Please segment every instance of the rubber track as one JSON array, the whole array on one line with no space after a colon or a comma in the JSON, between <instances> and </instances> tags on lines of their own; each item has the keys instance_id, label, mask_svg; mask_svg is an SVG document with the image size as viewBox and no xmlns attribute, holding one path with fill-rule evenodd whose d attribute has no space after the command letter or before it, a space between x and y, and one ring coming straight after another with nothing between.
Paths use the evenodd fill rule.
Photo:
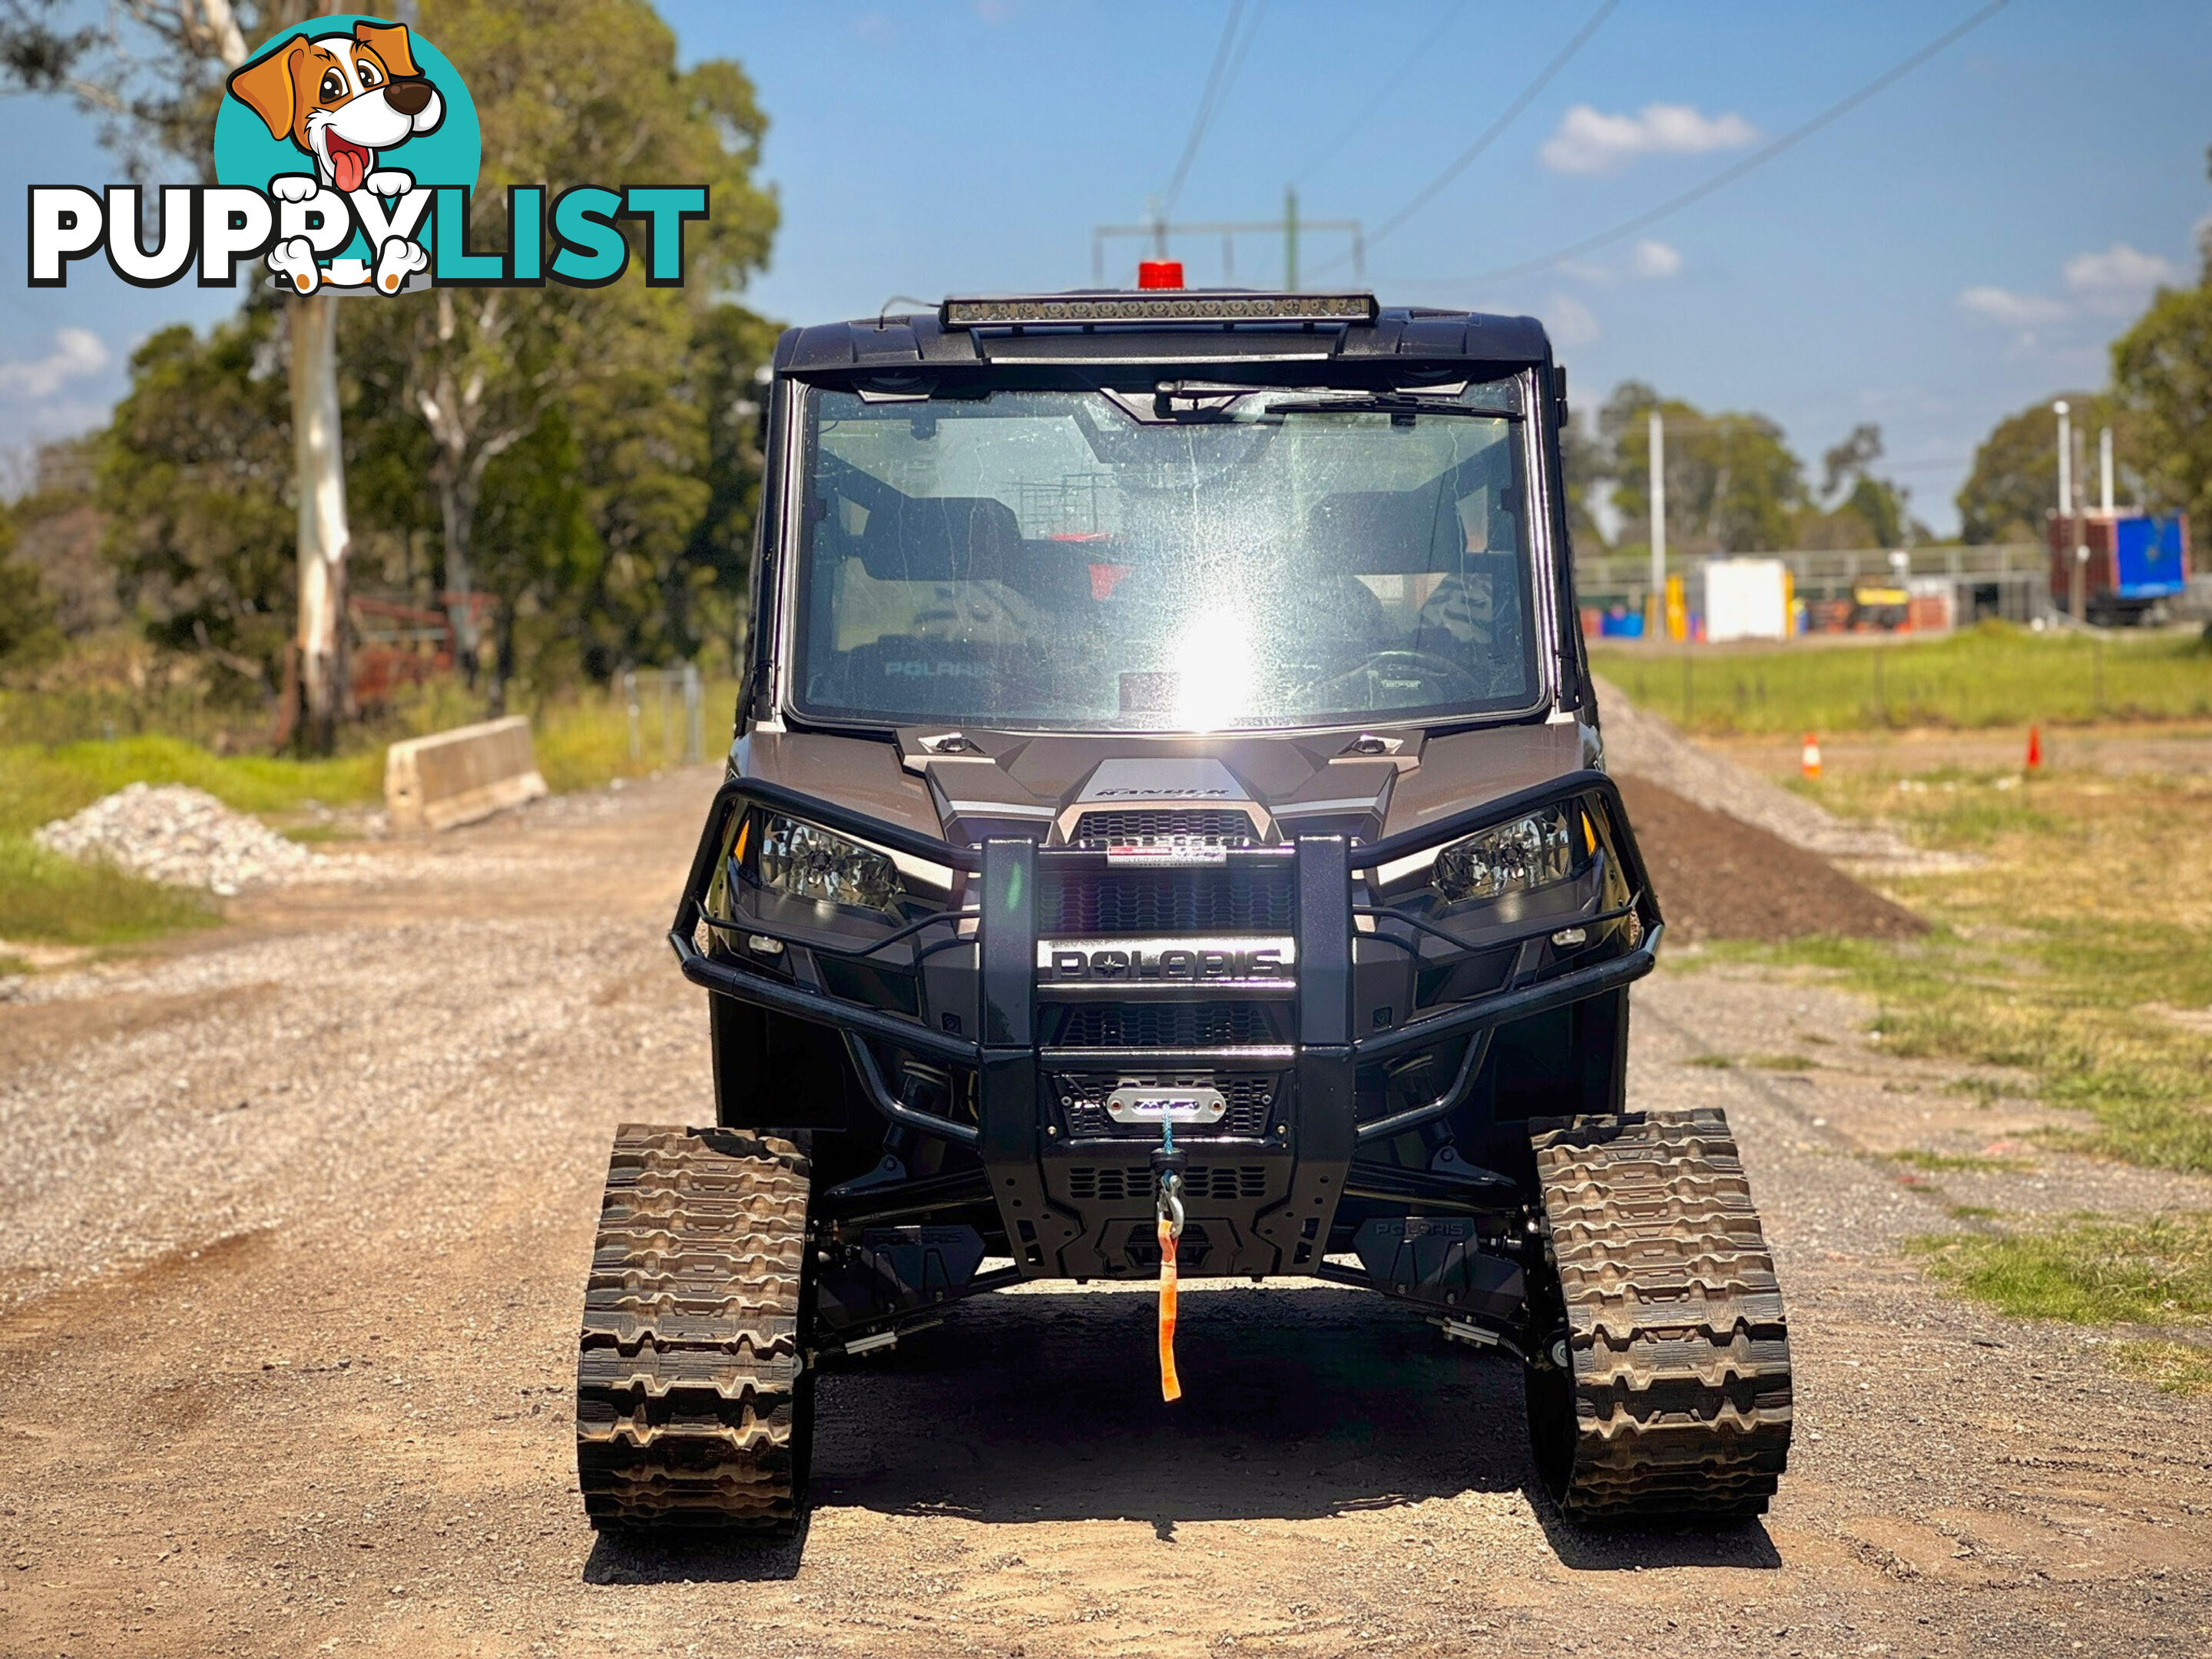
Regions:
<instances>
[{"instance_id":1,"label":"rubber track","mask_svg":"<svg viewBox=\"0 0 2212 1659\"><path fill-rule=\"evenodd\" d=\"M737 1132L624 1124L617 1130L585 1307L576 1390L579 1484L592 1524L788 1530L797 1523L797 1492L805 1457L799 1312L809 1193L809 1164L789 1142Z\"/></svg>"},{"instance_id":2,"label":"rubber track","mask_svg":"<svg viewBox=\"0 0 2212 1659\"><path fill-rule=\"evenodd\" d=\"M1782 1297L1734 1139L1721 1111L1705 1109L1532 1122L1543 1206L1567 1319L1575 1408L1571 1458L1553 1446L1553 1486L1565 1512L1593 1522L1714 1519L1763 1513L1785 1467L1793 1419L1790 1360Z\"/></svg>"}]
</instances>

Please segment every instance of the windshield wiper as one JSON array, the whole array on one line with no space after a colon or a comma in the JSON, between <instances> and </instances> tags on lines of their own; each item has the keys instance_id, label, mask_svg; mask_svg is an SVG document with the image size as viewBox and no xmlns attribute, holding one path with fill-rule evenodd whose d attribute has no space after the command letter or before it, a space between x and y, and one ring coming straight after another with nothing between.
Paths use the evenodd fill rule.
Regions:
<instances>
[{"instance_id":1,"label":"windshield wiper","mask_svg":"<svg viewBox=\"0 0 2212 1659\"><path fill-rule=\"evenodd\" d=\"M1267 416L1345 412L1401 415L1441 415L1519 421L1524 417L1516 410L1477 405L1419 394L1350 392L1341 397L1306 397L1295 400L1267 404L1261 412Z\"/></svg>"}]
</instances>

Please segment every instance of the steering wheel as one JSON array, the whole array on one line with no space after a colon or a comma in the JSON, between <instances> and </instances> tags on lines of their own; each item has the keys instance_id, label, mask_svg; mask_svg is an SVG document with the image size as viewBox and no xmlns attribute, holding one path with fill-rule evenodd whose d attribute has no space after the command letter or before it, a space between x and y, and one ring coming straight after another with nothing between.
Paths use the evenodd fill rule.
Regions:
<instances>
[{"instance_id":1,"label":"steering wheel","mask_svg":"<svg viewBox=\"0 0 2212 1659\"><path fill-rule=\"evenodd\" d=\"M1302 684L1289 695L1293 704L1304 702L1310 696L1326 702L1337 687L1348 689L1363 682L1371 698L1364 706L1372 708L1371 693L1377 678L1396 671L1418 675L1422 680L1438 685L1438 696L1430 701L1449 700L1462 696L1474 701L1491 696L1491 687L1479 681L1466 665L1437 653L1408 648L1394 648L1376 652L1353 669Z\"/></svg>"}]
</instances>

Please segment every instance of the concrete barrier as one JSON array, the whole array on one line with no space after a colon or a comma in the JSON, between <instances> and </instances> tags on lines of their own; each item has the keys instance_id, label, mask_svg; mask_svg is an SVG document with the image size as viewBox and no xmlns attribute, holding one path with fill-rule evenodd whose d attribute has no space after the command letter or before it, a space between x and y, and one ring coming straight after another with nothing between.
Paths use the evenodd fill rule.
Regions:
<instances>
[{"instance_id":1,"label":"concrete barrier","mask_svg":"<svg viewBox=\"0 0 2212 1659\"><path fill-rule=\"evenodd\" d=\"M384 794L394 833L437 831L477 820L550 793L536 766L529 722L525 716L512 716L390 744L387 753Z\"/></svg>"}]
</instances>

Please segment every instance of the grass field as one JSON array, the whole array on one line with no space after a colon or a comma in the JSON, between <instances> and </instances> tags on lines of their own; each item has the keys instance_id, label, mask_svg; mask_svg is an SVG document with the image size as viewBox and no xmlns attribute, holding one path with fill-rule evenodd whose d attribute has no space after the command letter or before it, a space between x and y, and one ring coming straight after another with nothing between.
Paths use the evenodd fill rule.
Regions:
<instances>
[{"instance_id":1,"label":"grass field","mask_svg":"<svg viewBox=\"0 0 2212 1659\"><path fill-rule=\"evenodd\" d=\"M2053 1143L2100 1156L2197 1175L2212 1175L2212 779L2058 772L2039 776L1949 769L1911 775L1834 774L1803 791L1842 816L1880 816L1921 845L1975 854L1976 867L1880 884L1936 926L1915 941L1813 940L1783 947L1726 947L1720 956L1830 969L1874 1001L1882 1048L1894 1054L2020 1069L2045 1102L2084 1113L2084 1127L2051 1133ZM2019 1224L1989 1210L1960 1211L1978 1230L1922 1243L1932 1272L2011 1316L2180 1328L2212 1323L2212 1217L2078 1218L2054 1227ZM2202 1339L2115 1343L2114 1363L2175 1392L2212 1389L2212 1349ZM1923 1172L2005 1171L2006 1160L1906 1151L1898 1161Z\"/></svg>"},{"instance_id":2,"label":"grass field","mask_svg":"<svg viewBox=\"0 0 2212 1659\"><path fill-rule=\"evenodd\" d=\"M2193 1214L2128 1222L2078 1216L2043 1231L2009 1236L1966 1235L1922 1239L1916 1246L1936 1273L2016 1317L2055 1319L2079 1324L2123 1322L2157 1326L2212 1322L2212 1216Z\"/></svg>"},{"instance_id":3,"label":"grass field","mask_svg":"<svg viewBox=\"0 0 2212 1659\"><path fill-rule=\"evenodd\" d=\"M237 811L283 818L317 805L337 807L373 805L381 799L384 759L379 732L356 732L349 751L328 760L216 754L179 734L145 734L48 746L29 743L0 747L0 939L98 946L123 944L218 919L216 908L203 896L146 883L106 866L82 865L41 851L28 838L37 826L69 815L131 782L186 785L205 790ZM549 702L532 713L539 768L556 792L593 787L618 776L642 775L681 758L681 708L662 709L656 678L641 695L634 754L630 714L619 695L590 690ZM441 730L481 718L481 702L454 686L422 694L396 712L386 736ZM705 691L705 749L710 761L726 745L735 683L711 683Z\"/></svg>"},{"instance_id":4,"label":"grass field","mask_svg":"<svg viewBox=\"0 0 2212 1659\"><path fill-rule=\"evenodd\" d=\"M2046 1101L2087 1112L2094 1124L2081 1138L2086 1149L2154 1166L2212 1174L2212 1022L2202 1012L2212 1007L2212 780L2061 773L2025 781L2017 774L1947 772L1903 778L1877 774L1832 776L1806 792L1842 816L1881 816L1923 846L1972 852L1983 861L1973 869L1884 882L1884 889L1936 925L1930 936L1905 943L1830 939L1741 954L1833 968L1875 1000L1886 1049L2023 1069L2034 1076Z\"/></svg>"},{"instance_id":5,"label":"grass field","mask_svg":"<svg viewBox=\"0 0 2212 1659\"><path fill-rule=\"evenodd\" d=\"M334 805L374 800L381 794L382 757L371 751L324 762L214 754L180 738L149 736L74 744L51 749L27 745L0 749L0 835L27 833L39 825L71 813L131 782L188 785L205 790L237 810L258 813L296 811L310 800Z\"/></svg>"},{"instance_id":6,"label":"grass field","mask_svg":"<svg viewBox=\"0 0 2212 1659\"><path fill-rule=\"evenodd\" d=\"M2043 1318L2088 1326L2124 1324L2194 1330L2212 1322L2212 1215L2185 1214L2130 1220L2079 1215L2047 1228L2015 1232L1998 1231L1920 1238L1913 1245L1935 1275L2014 1318ZM2212 1393L2212 1348L2200 1341L2164 1337L2113 1343L2109 1352L2117 1366L2172 1394Z\"/></svg>"},{"instance_id":7,"label":"grass field","mask_svg":"<svg viewBox=\"0 0 2212 1659\"><path fill-rule=\"evenodd\" d=\"M2036 633L2000 623L1988 623L1950 636L1900 642L1799 643L1780 647L1633 647L1592 642L1592 664L1637 703L1690 730L1707 733L1795 733L1926 726L1967 728L2120 719L2184 719L2212 716L2212 651L2195 634L2114 635L2102 641L2072 633Z\"/></svg>"},{"instance_id":8,"label":"grass field","mask_svg":"<svg viewBox=\"0 0 2212 1659\"><path fill-rule=\"evenodd\" d=\"M184 784L203 788L239 810L262 813L296 810L311 799L335 805L374 798L381 781L380 757L367 754L321 763L215 755L179 737L137 737L45 748L27 744L0 749L0 938L87 945L124 944L219 919L216 908L204 896L141 880L109 866L82 864L44 851L30 842L30 832L42 823L70 815L128 783Z\"/></svg>"}]
</instances>

